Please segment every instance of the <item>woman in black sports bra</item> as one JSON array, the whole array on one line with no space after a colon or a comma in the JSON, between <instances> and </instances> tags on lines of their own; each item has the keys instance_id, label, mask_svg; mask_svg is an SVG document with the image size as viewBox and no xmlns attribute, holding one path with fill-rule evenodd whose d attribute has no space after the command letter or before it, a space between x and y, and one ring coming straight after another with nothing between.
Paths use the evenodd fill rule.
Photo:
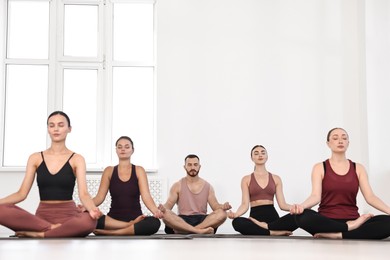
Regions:
<instances>
[{"instance_id":1,"label":"woman in black sports bra","mask_svg":"<svg viewBox=\"0 0 390 260\"><path fill-rule=\"evenodd\" d=\"M48 116L47 123L48 132L52 142L50 147L46 151L33 153L29 158L27 163L25 176L20 188L18 191L4 198L0 199L0 224L14 231L16 236L21 237L38 237L42 238L63 237L81 237L86 236L92 232L96 226L97 220L101 215L100 210L96 207L87 190L86 179L86 167L84 158L80 155L73 152L67 148L65 143L67 134L71 132L70 119L63 111L55 111ZM34 215L15 205L26 199L36 176L39 190L40 199L40 203ZM75 204L72 197L76 180L78 185L79 197L86 211L82 212Z\"/></svg>"}]
</instances>

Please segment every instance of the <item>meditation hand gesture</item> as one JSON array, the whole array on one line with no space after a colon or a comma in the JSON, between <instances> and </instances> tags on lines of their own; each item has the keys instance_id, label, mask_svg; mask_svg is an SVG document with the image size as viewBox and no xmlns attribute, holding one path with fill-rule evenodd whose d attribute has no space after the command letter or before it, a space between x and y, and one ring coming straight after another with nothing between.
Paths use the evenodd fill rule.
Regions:
<instances>
[{"instance_id":1,"label":"meditation hand gesture","mask_svg":"<svg viewBox=\"0 0 390 260\"><path fill-rule=\"evenodd\" d=\"M304 209L304 207L302 205L298 204L293 204L291 208L290 209L290 214L294 215L298 215L303 213Z\"/></svg>"},{"instance_id":2,"label":"meditation hand gesture","mask_svg":"<svg viewBox=\"0 0 390 260\"><path fill-rule=\"evenodd\" d=\"M95 208L91 210L90 209L89 213L91 217L91 218L96 220L100 218L103 214L100 210L99 208Z\"/></svg>"},{"instance_id":3,"label":"meditation hand gesture","mask_svg":"<svg viewBox=\"0 0 390 260\"><path fill-rule=\"evenodd\" d=\"M222 209L226 211L231 209L233 207L228 203L230 202L226 202L222 205Z\"/></svg>"},{"instance_id":4,"label":"meditation hand gesture","mask_svg":"<svg viewBox=\"0 0 390 260\"><path fill-rule=\"evenodd\" d=\"M234 212L230 210L227 212L227 213L228 218L231 219L235 219L236 217Z\"/></svg>"}]
</instances>

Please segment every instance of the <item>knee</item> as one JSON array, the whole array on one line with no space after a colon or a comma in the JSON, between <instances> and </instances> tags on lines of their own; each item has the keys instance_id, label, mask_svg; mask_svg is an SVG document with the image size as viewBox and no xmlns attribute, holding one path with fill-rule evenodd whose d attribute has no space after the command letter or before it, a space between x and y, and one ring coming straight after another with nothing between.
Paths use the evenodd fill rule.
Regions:
<instances>
[{"instance_id":1,"label":"knee","mask_svg":"<svg viewBox=\"0 0 390 260\"><path fill-rule=\"evenodd\" d=\"M233 218L232 225L235 231L240 232L241 232L244 227L247 226L248 226L248 222L252 222L246 218L242 217L239 217L234 219Z\"/></svg>"},{"instance_id":2,"label":"knee","mask_svg":"<svg viewBox=\"0 0 390 260\"><path fill-rule=\"evenodd\" d=\"M134 231L136 235L150 235L154 234L158 232L161 225L161 224L160 220L154 217L148 217L142 221L135 224L134 227Z\"/></svg>"},{"instance_id":3,"label":"knee","mask_svg":"<svg viewBox=\"0 0 390 260\"><path fill-rule=\"evenodd\" d=\"M16 212L14 211L18 209L18 207L16 205L12 204L1 204L0 207L0 216L5 218L9 218L13 213L11 212Z\"/></svg>"},{"instance_id":4,"label":"knee","mask_svg":"<svg viewBox=\"0 0 390 260\"><path fill-rule=\"evenodd\" d=\"M241 218L235 218L234 220L233 218L232 225L235 231L239 231L240 229L241 223L240 225L241 221Z\"/></svg>"},{"instance_id":5,"label":"knee","mask_svg":"<svg viewBox=\"0 0 390 260\"><path fill-rule=\"evenodd\" d=\"M87 231L91 232L96 229L96 228L98 221L91 218L91 217L88 212L85 212L81 214L81 219L80 224L85 231Z\"/></svg>"},{"instance_id":6,"label":"knee","mask_svg":"<svg viewBox=\"0 0 390 260\"><path fill-rule=\"evenodd\" d=\"M157 218L153 217L149 218L151 219L150 222L151 230L152 234L157 233L161 226L161 221Z\"/></svg>"}]
</instances>

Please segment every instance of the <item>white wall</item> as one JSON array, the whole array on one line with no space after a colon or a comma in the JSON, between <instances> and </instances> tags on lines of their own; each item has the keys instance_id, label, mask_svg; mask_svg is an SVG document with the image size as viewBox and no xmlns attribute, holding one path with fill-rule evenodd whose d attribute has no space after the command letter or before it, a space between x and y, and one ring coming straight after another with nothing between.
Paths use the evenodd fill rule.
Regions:
<instances>
[{"instance_id":1,"label":"white wall","mask_svg":"<svg viewBox=\"0 0 390 260\"><path fill-rule=\"evenodd\" d=\"M390 182L390 169L389 150L390 140L390 121L389 117L390 105L389 101L390 93L390 6L390 2L386 0L376 0L374 1L367 1L366 15L367 19L366 28L366 39L367 81L368 127L369 159L370 163L371 183L377 194L379 196L388 203L390 203L390 195L388 186Z\"/></svg>"},{"instance_id":2,"label":"white wall","mask_svg":"<svg viewBox=\"0 0 390 260\"><path fill-rule=\"evenodd\" d=\"M351 138L350 155L353 159L367 164L366 118L364 65L364 4L360 1L317 1L197 0L168 0L158 2L158 148L159 174L167 176L171 183L185 174L182 168L184 156L189 153L199 153L203 167L200 174L213 184L221 201L230 201L236 208L241 201L240 181L242 176L251 172L253 165L250 159L250 149L256 144L264 144L269 153L268 170L281 176L284 181L285 195L289 202L301 202L311 191L310 174L313 163L327 158L329 152L325 144L327 131L337 125L348 129ZM231 228L229 223L223 228Z\"/></svg>"},{"instance_id":3,"label":"white wall","mask_svg":"<svg viewBox=\"0 0 390 260\"><path fill-rule=\"evenodd\" d=\"M241 201L240 181L243 176L252 172L253 165L250 159L250 149L257 144L263 144L269 152L268 170L281 176L284 182L285 197L290 203L300 202L311 192L310 174L313 164L327 158L329 153L325 143L327 131L336 126L344 127L349 133L351 141L349 154L351 159L376 168L371 177L377 189L390 204L390 197L385 193L388 181L384 182L390 166L382 152L386 149L383 142L390 124L385 121L386 101L385 94L389 94L385 86L389 81L389 59L382 60L382 51L389 52L385 43L377 45L378 34L369 39L366 46L366 30L385 34L389 41L389 10L387 1L370 1L369 6L362 0L295 0L262 1L258 0L157 0L157 59L158 163L159 171L157 175L168 179L169 185L186 175L183 169L184 157L191 152L200 155L202 167L200 175L213 184L220 202L229 201L236 209ZM22 177L20 173L1 173L0 196L4 196L17 189ZM234 232L229 221L221 227L221 231ZM36 204L34 198L27 206L34 209ZM366 68L369 87L366 92ZM367 206L362 202L362 212L367 210ZM371 90L371 84L378 86Z\"/></svg>"}]
</instances>

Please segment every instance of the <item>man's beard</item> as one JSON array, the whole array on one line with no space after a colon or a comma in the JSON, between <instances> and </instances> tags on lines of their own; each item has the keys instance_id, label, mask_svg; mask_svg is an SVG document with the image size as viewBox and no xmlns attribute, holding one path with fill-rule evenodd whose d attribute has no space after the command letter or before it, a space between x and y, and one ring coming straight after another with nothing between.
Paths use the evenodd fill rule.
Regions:
<instances>
[{"instance_id":1,"label":"man's beard","mask_svg":"<svg viewBox=\"0 0 390 260\"><path fill-rule=\"evenodd\" d=\"M191 177L196 177L199 173L199 171L193 170L189 170L191 171L187 171L187 175Z\"/></svg>"}]
</instances>

